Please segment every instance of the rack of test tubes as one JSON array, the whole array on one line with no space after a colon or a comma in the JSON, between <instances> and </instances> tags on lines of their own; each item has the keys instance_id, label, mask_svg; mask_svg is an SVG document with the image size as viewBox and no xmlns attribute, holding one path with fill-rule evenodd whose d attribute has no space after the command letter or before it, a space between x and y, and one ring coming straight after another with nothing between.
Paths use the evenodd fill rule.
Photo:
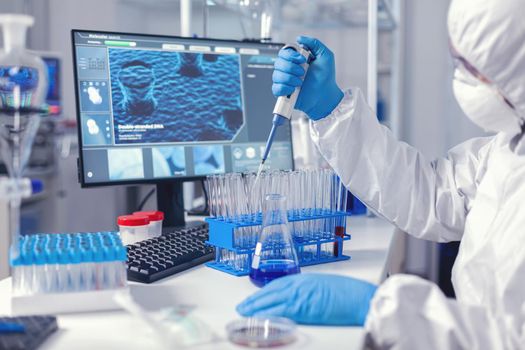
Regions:
<instances>
[{"instance_id":1,"label":"rack of test tubes","mask_svg":"<svg viewBox=\"0 0 525 350\"><path fill-rule=\"evenodd\" d=\"M58 299L54 309L45 311L88 311L112 308L107 306L108 302L103 300L103 296L109 296L113 292L127 288L127 274L126 265L127 255L126 248L116 232L97 232L93 233L64 233L36 234L21 236L19 242L18 257L11 257L12 275L12 287L13 301L21 305L23 310L26 304L41 304L47 300ZM50 305L42 305L47 309ZM109 301L110 306L115 303Z\"/></svg>"},{"instance_id":2,"label":"rack of test tubes","mask_svg":"<svg viewBox=\"0 0 525 350\"><path fill-rule=\"evenodd\" d=\"M210 267L237 276L248 275L253 254L262 223L263 202L266 194L273 193L284 195L287 199L286 203L289 225L301 266L320 264L351 259L343 253L343 242L352 238L346 232L346 217L351 214L347 211L347 190L333 170L321 169L317 170L276 171L262 172L259 178L253 173L244 174L238 173L207 176L206 187L211 218L206 219L209 225L209 244L216 247L216 260L205 264Z\"/></svg>"}]
</instances>

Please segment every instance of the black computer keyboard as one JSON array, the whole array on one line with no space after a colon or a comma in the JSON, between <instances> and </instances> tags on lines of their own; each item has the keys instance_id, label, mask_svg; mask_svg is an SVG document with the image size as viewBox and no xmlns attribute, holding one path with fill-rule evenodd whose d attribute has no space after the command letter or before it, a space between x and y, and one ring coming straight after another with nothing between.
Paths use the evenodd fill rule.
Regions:
<instances>
[{"instance_id":1,"label":"black computer keyboard","mask_svg":"<svg viewBox=\"0 0 525 350\"><path fill-rule=\"evenodd\" d=\"M16 323L24 326L25 330L23 333L0 333L0 350L32 350L37 348L54 332L58 329L56 318L52 316L24 316L22 317L0 317L0 323Z\"/></svg>"},{"instance_id":2,"label":"black computer keyboard","mask_svg":"<svg viewBox=\"0 0 525 350\"><path fill-rule=\"evenodd\" d=\"M207 223L201 222L190 222L183 228L179 228L162 234L162 236L140 242L127 246L128 250L128 255L127 272L128 280L144 283L150 283L172 275L208 261L215 257L215 253L214 248L204 244L208 237L208 227Z\"/></svg>"}]
</instances>

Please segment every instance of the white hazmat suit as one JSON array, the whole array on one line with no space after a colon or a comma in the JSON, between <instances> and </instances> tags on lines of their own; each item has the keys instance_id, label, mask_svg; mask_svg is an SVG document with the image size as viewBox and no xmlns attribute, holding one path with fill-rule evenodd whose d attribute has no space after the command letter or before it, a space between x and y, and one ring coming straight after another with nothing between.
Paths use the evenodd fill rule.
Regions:
<instances>
[{"instance_id":1,"label":"white hazmat suit","mask_svg":"<svg viewBox=\"0 0 525 350\"><path fill-rule=\"evenodd\" d=\"M457 299L447 299L436 285L414 276L398 275L391 277L379 287L372 301L365 326L373 345L383 348L410 349L525 349L525 141L520 130L515 133L508 128L492 137L472 139L452 149L446 158L430 161L412 147L395 139L388 129L380 125L358 89L349 89L336 109L327 117L311 123L311 134L320 151L353 193L371 208L403 230L416 237L441 242L461 240L460 249L453 270L453 282ZM514 107L518 125L522 125L525 114L525 0L462 0L453 2L449 12L449 32L452 46L497 88ZM492 118L497 121L499 111L494 111Z\"/></svg>"}]
</instances>

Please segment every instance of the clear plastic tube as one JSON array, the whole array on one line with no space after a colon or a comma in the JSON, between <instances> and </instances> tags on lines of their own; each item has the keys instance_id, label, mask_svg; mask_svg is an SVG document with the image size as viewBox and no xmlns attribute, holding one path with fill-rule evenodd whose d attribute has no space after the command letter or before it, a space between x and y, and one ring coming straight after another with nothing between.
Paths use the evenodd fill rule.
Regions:
<instances>
[{"instance_id":1,"label":"clear plastic tube","mask_svg":"<svg viewBox=\"0 0 525 350\"><path fill-rule=\"evenodd\" d=\"M312 243L299 248L298 253L308 260L317 257L318 251L317 244L321 247L319 253L324 257L333 256L336 246L330 242L326 243L322 241L333 240L335 235L341 235L344 230L344 219L336 218L319 218L318 216L346 210L347 191L332 169L317 169L318 170L272 171L263 171L257 181L255 173L215 175L207 177L207 186L209 197L210 214L215 217L232 223L248 223L261 222L262 200L267 193L278 193L287 197L286 212L292 220L289 225L293 239L298 243ZM257 230L254 226L238 228L235 232L235 245L240 248L253 248L257 238ZM243 254L238 255L228 250L218 252L218 259L237 268L242 268L245 258ZM315 219L304 220L313 215Z\"/></svg>"},{"instance_id":2,"label":"clear plastic tube","mask_svg":"<svg viewBox=\"0 0 525 350\"><path fill-rule=\"evenodd\" d=\"M13 268L13 291L15 295L21 295L43 293L56 293L86 291L97 289L111 289L126 286L126 270L125 266L126 252L117 234L107 233L79 234L54 234L25 236L21 238L19 258L11 261Z\"/></svg>"}]
</instances>

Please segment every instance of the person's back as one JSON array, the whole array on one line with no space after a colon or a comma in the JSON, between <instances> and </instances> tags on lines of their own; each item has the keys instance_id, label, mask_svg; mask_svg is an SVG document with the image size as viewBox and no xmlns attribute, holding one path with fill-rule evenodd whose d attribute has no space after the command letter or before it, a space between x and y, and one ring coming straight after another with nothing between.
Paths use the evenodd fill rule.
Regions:
<instances>
[{"instance_id":1,"label":"person's back","mask_svg":"<svg viewBox=\"0 0 525 350\"><path fill-rule=\"evenodd\" d=\"M461 241L460 250L453 269L453 283L457 299L460 303L488 308L495 318L490 320L493 324L485 323L486 330L501 328L502 336L509 330L516 333L507 340L514 339L514 349L519 345L521 328L525 323L525 309L519 306L525 306L525 213L523 205L525 197L525 140L516 138L517 144L509 141L510 136L499 133L487 147L486 155L480 161L475 181L479 182L475 196L465 222L465 232ZM504 348L513 348L510 344L504 344Z\"/></svg>"}]
</instances>

